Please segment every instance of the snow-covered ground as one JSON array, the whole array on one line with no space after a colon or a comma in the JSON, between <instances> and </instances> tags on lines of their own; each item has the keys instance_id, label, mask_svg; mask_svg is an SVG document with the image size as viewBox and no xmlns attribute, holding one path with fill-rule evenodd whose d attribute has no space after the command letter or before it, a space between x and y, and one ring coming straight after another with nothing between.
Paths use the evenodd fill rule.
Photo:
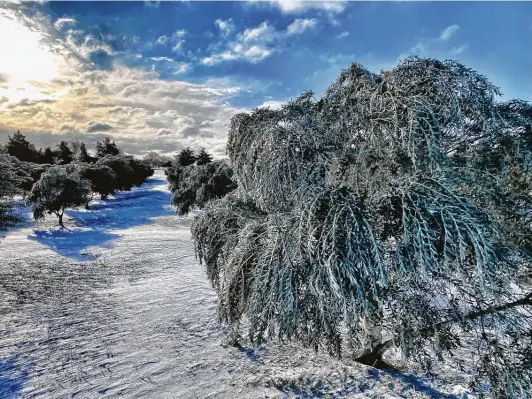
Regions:
<instances>
[{"instance_id":1,"label":"snow-covered ground","mask_svg":"<svg viewBox=\"0 0 532 399\"><path fill-rule=\"evenodd\" d=\"M53 217L38 223L28 221L25 227L10 231L0 243L0 398L177 398L282 398L286 397L385 398L462 398L466 389L460 388L459 375L450 381L427 379L397 372L381 372L345 359L338 360L303 349L297 344L271 342L260 348L224 346L227 331L216 323L216 296L195 257L189 230L191 219L175 216L162 172L158 172L143 186L105 201L95 201L89 211L67 211L66 229L60 232Z\"/></svg>"}]
</instances>

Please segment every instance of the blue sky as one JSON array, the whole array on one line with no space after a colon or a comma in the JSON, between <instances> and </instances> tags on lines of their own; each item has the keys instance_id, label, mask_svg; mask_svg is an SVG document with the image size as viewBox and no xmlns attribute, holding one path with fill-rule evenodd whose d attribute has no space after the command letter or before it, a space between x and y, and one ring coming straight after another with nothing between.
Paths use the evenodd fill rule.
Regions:
<instances>
[{"instance_id":1,"label":"blue sky","mask_svg":"<svg viewBox=\"0 0 532 399\"><path fill-rule=\"evenodd\" d=\"M239 2L71 2L5 3L0 6L0 32L7 40L0 45L0 141L18 127L39 145L57 143L59 135L92 143L106 135L114 137L128 152L138 154L151 150L170 153L189 145L195 148L204 146L222 156L230 116L263 105L275 106L310 88L319 97L343 67L356 60L374 72L393 68L399 60L411 55L457 60L487 76L502 89L505 98L532 99L532 2L358 2L244 1Z\"/></svg>"}]
</instances>

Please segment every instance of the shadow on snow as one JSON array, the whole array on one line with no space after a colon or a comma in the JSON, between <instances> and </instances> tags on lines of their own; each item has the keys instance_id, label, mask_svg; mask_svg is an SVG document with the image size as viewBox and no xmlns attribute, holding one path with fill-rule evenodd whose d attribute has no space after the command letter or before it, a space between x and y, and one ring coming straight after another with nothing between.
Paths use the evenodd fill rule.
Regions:
<instances>
[{"instance_id":1,"label":"shadow on snow","mask_svg":"<svg viewBox=\"0 0 532 399\"><path fill-rule=\"evenodd\" d=\"M28 378L28 374L18 367L16 356L5 360L0 360L0 398L11 399L18 398Z\"/></svg>"},{"instance_id":2,"label":"shadow on snow","mask_svg":"<svg viewBox=\"0 0 532 399\"><path fill-rule=\"evenodd\" d=\"M73 229L41 230L34 230L34 234L27 237L47 246L62 255L78 261L89 260L95 258L83 251L92 246L108 247L111 241L120 236L111 231L125 229L151 223L153 217L176 214L169 206L171 199L171 194L165 191L161 191L153 188L165 184L164 180L154 179L149 179L142 186L134 188L130 191L118 193L112 198L91 204L90 210L69 210L65 212L68 217L72 218L77 228Z\"/></svg>"},{"instance_id":3,"label":"shadow on snow","mask_svg":"<svg viewBox=\"0 0 532 399\"><path fill-rule=\"evenodd\" d=\"M403 394L407 394L412 391L425 393L430 397L436 399L459 399L466 398L467 394L462 395L446 394L427 384L433 379L403 373L392 369L380 370L371 368L365 381L361 382L359 381L350 383L339 389L332 388L326 382L319 379L314 379L309 376L304 378L300 378L299 381L287 380L282 381L276 384L277 389L278 389L290 397L294 395L300 398L319 398L323 397L332 398L345 398L350 397L355 394L359 394L375 388L374 383L377 382L383 383L381 377L387 375L393 378L385 380L389 387L394 389L398 388ZM397 383L400 387L395 387Z\"/></svg>"}]
</instances>

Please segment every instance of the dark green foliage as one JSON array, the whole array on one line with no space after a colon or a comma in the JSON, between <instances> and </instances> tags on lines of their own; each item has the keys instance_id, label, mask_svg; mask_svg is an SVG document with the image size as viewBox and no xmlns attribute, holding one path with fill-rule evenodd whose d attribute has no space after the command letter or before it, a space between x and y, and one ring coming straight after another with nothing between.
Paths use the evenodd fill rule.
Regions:
<instances>
[{"instance_id":1,"label":"dark green foliage","mask_svg":"<svg viewBox=\"0 0 532 399\"><path fill-rule=\"evenodd\" d=\"M73 161L73 156L74 154L69 145L70 144L65 141L61 141L57 146L58 148L56 158L56 163L64 165L69 164Z\"/></svg>"},{"instance_id":2,"label":"dark green foliage","mask_svg":"<svg viewBox=\"0 0 532 399\"><path fill-rule=\"evenodd\" d=\"M196 161L196 157L194 153L191 149L187 147L187 148L182 150L176 157L176 158L178 165L182 166L183 167L191 165Z\"/></svg>"},{"instance_id":3,"label":"dark green foliage","mask_svg":"<svg viewBox=\"0 0 532 399\"><path fill-rule=\"evenodd\" d=\"M204 165L209 163L212 161L212 157L209 153L208 154L204 148L202 148L196 157L196 164L199 165Z\"/></svg>"},{"instance_id":4,"label":"dark green foliage","mask_svg":"<svg viewBox=\"0 0 532 399\"><path fill-rule=\"evenodd\" d=\"M309 91L277 110L258 109L249 114L239 114L232 118L227 147L238 188L222 199L209 202L192 227L198 255L219 295L219 318L236 330L245 317L251 341L259 343L266 338L296 339L317 349L323 347L335 354L354 352L364 363L382 362L382 355L391 346L399 347L403 356L425 366L454 359L447 356L459 346L467 354L458 358L475 375L474 390L488 380L493 398L525 398L532 389L530 358L532 324L530 282L531 105L516 101L499 105L493 98L500 93L486 78L457 62L412 58L377 76L356 63L345 69L318 102ZM184 168L170 172L168 181L183 181ZM186 201L193 196L184 190Z\"/></svg>"},{"instance_id":5,"label":"dark green foliage","mask_svg":"<svg viewBox=\"0 0 532 399\"><path fill-rule=\"evenodd\" d=\"M56 158L58 154L57 151L52 150L50 147L46 147L42 153L40 157L40 162L38 163L49 164L54 164Z\"/></svg>"},{"instance_id":6,"label":"dark green foliage","mask_svg":"<svg viewBox=\"0 0 532 399\"><path fill-rule=\"evenodd\" d=\"M174 166L167 171L167 177L173 196L172 202L177 208L178 212L182 215L186 215L193 207L202 208L212 199L221 198L231 191L235 189L236 185L232 179L232 170L226 161L215 161L201 165L190 165L186 167Z\"/></svg>"},{"instance_id":7,"label":"dark green foliage","mask_svg":"<svg viewBox=\"0 0 532 399\"><path fill-rule=\"evenodd\" d=\"M8 140L5 146L5 149L8 154L13 156L22 161L31 162L35 162L38 154L33 144L31 144L26 140L26 136L25 136L18 131L13 134L13 136L9 136Z\"/></svg>"},{"instance_id":8,"label":"dark green foliage","mask_svg":"<svg viewBox=\"0 0 532 399\"><path fill-rule=\"evenodd\" d=\"M140 161L130 156L116 155L107 155L104 157L99 159L95 164L107 166L115 173L117 180L117 190L130 190L135 185L141 185L150 176L154 173L153 169L143 161Z\"/></svg>"},{"instance_id":9,"label":"dark green foliage","mask_svg":"<svg viewBox=\"0 0 532 399\"><path fill-rule=\"evenodd\" d=\"M92 192L100 195L101 199L105 199L109 195L114 194L118 189L118 180L114 171L108 166L100 164L76 163L71 163L67 169L67 173L77 172L80 174L81 178L87 180L90 184Z\"/></svg>"},{"instance_id":10,"label":"dark green foliage","mask_svg":"<svg viewBox=\"0 0 532 399\"><path fill-rule=\"evenodd\" d=\"M120 152L120 151L114 141L111 141L109 137L107 137L102 141L104 142L97 142L96 147L96 157L98 158L102 158L108 155L117 156Z\"/></svg>"},{"instance_id":11,"label":"dark green foliage","mask_svg":"<svg viewBox=\"0 0 532 399\"><path fill-rule=\"evenodd\" d=\"M31 207L35 219L43 219L46 213L51 214L55 214L59 219L59 223L63 228L63 215L66 208L74 208L84 206L89 202L91 186L87 180L83 179L78 171L69 172L65 166L53 166L47 170L33 186L27 198L27 202Z\"/></svg>"}]
</instances>

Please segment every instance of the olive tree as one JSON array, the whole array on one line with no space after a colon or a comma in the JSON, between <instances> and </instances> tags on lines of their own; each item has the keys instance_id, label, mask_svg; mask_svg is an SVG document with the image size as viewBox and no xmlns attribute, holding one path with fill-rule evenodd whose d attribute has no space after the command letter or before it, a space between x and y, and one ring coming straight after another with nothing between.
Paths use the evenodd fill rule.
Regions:
<instances>
[{"instance_id":1,"label":"olive tree","mask_svg":"<svg viewBox=\"0 0 532 399\"><path fill-rule=\"evenodd\" d=\"M89 181L82 178L79 171L68 172L66 167L62 166L54 166L49 168L33 186L27 198L27 202L31 207L33 215L36 220L44 218L46 214L55 214L58 218L60 226L64 228L63 221L64 209L84 206L90 201L91 187Z\"/></svg>"},{"instance_id":2,"label":"olive tree","mask_svg":"<svg viewBox=\"0 0 532 399\"><path fill-rule=\"evenodd\" d=\"M198 165L191 165L184 167L175 165L167 170L167 179L171 190L173 194L172 202L177 208L178 212L182 215L188 214L190 210L196 207L202 209L210 200L221 198L236 188L236 184L232 179L233 171L225 160L219 160Z\"/></svg>"},{"instance_id":3,"label":"olive tree","mask_svg":"<svg viewBox=\"0 0 532 399\"><path fill-rule=\"evenodd\" d=\"M532 314L530 224L518 222L521 215L531 216L530 121L529 104L499 104L494 99L500 92L486 77L456 62L410 57L391 70L374 74L355 63L341 73L318 101L308 91L278 110L259 109L232 117L227 149L239 188L221 199L210 202L194 222L192 230L197 252L219 296L219 320L231 326L236 340L243 318L250 341L259 343L268 338L294 339L316 349L325 348L335 355L352 355L365 364L382 366L388 349L397 348L406 359L414 360L428 369L435 363L456 361L472 371L472 385L477 388L488 380L492 398L524 398L532 388ZM484 148L490 143L528 131L528 146L516 139L512 150L491 154ZM511 159L512 167L483 167L481 159L497 155ZM450 357L458 347L468 355Z\"/></svg>"},{"instance_id":4,"label":"olive tree","mask_svg":"<svg viewBox=\"0 0 532 399\"><path fill-rule=\"evenodd\" d=\"M16 212L16 206L13 198L23 192L19 189L20 179L15 168L14 167L9 156L0 153L0 231L3 231L10 227L16 226L17 224L21 222L21 217Z\"/></svg>"}]
</instances>

